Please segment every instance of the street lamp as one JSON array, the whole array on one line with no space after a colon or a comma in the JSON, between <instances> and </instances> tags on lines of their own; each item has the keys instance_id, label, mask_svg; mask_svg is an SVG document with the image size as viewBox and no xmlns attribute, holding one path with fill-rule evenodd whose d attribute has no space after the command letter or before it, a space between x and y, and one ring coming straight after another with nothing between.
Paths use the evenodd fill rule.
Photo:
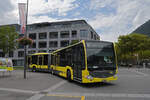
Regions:
<instances>
[{"instance_id":1,"label":"street lamp","mask_svg":"<svg viewBox=\"0 0 150 100\"><path fill-rule=\"evenodd\" d=\"M27 47L28 46L24 45L24 79L26 79L26 72L27 64L26 66L27 58L26 55L27 57L26 50L27 52ZM28 6L29 0L27 0L27 5L26 18L26 25L25 38L27 38L27 26L28 14Z\"/></svg>"}]
</instances>

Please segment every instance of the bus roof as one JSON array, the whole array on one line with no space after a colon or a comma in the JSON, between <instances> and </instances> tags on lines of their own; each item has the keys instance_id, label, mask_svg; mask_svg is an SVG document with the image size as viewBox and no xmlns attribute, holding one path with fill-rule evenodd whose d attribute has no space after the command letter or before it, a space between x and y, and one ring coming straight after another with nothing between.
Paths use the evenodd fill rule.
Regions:
<instances>
[{"instance_id":1,"label":"bus roof","mask_svg":"<svg viewBox=\"0 0 150 100\"><path fill-rule=\"evenodd\" d=\"M57 52L65 49L73 46L83 42L84 41L86 40L81 40L83 41L79 41L79 42L68 46L63 48L57 49L57 50L52 52L52 53L56 53Z\"/></svg>"},{"instance_id":2,"label":"bus roof","mask_svg":"<svg viewBox=\"0 0 150 100\"><path fill-rule=\"evenodd\" d=\"M73 44L63 48L57 49L58 50L51 52L54 53L55 53L65 49L76 45L80 43L87 42L85 41L89 42L87 41L91 42L89 41L94 42L99 42L108 43L112 43L114 42L105 41L93 40L81 40L80 42Z\"/></svg>"},{"instance_id":3,"label":"bus roof","mask_svg":"<svg viewBox=\"0 0 150 100\"><path fill-rule=\"evenodd\" d=\"M30 55L43 55L52 54L50 53L35 53L33 54Z\"/></svg>"}]
</instances>

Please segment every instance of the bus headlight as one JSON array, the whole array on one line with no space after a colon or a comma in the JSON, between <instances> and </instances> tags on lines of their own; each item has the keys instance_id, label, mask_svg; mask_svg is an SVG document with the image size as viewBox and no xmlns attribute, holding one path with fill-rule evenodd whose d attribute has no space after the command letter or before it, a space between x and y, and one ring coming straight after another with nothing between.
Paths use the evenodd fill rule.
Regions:
<instances>
[{"instance_id":1,"label":"bus headlight","mask_svg":"<svg viewBox=\"0 0 150 100\"><path fill-rule=\"evenodd\" d=\"M93 80L93 77L90 75L86 76L87 79Z\"/></svg>"},{"instance_id":2,"label":"bus headlight","mask_svg":"<svg viewBox=\"0 0 150 100\"><path fill-rule=\"evenodd\" d=\"M118 76L118 74L116 74L115 73L114 78L117 78Z\"/></svg>"}]
</instances>

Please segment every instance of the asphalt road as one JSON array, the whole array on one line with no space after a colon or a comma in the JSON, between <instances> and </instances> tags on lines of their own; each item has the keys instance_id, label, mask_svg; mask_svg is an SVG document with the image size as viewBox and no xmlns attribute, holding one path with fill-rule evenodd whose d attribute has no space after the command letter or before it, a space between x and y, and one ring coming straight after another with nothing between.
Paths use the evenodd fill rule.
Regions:
<instances>
[{"instance_id":1,"label":"asphalt road","mask_svg":"<svg viewBox=\"0 0 150 100\"><path fill-rule=\"evenodd\" d=\"M81 84L74 82L69 83L66 79L53 75L49 74L51 73L31 72L27 72L27 79L23 79L23 71L19 70L12 72L10 76L9 73L5 73L3 76L1 72L0 75L0 100L150 100L150 69L138 69L134 68L128 69L124 68L120 68L119 71L118 77L119 77L117 81L115 81L108 83L85 84Z\"/></svg>"}]
</instances>

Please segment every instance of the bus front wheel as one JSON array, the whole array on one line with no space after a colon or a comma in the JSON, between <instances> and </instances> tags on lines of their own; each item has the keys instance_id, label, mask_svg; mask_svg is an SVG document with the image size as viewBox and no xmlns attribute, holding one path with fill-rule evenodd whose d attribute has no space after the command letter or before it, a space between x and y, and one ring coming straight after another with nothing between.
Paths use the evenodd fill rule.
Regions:
<instances>
[{"instance_id":1,"label":"bus front wheel","mask_svg":"<svg viewBox=\"0 0 150 100\"><path fill-rule=\"evenodd\" d=\"M70 83L71 81L71 74L70 70L67 70L67 79Z\"/></svg>"}]
</instances>

